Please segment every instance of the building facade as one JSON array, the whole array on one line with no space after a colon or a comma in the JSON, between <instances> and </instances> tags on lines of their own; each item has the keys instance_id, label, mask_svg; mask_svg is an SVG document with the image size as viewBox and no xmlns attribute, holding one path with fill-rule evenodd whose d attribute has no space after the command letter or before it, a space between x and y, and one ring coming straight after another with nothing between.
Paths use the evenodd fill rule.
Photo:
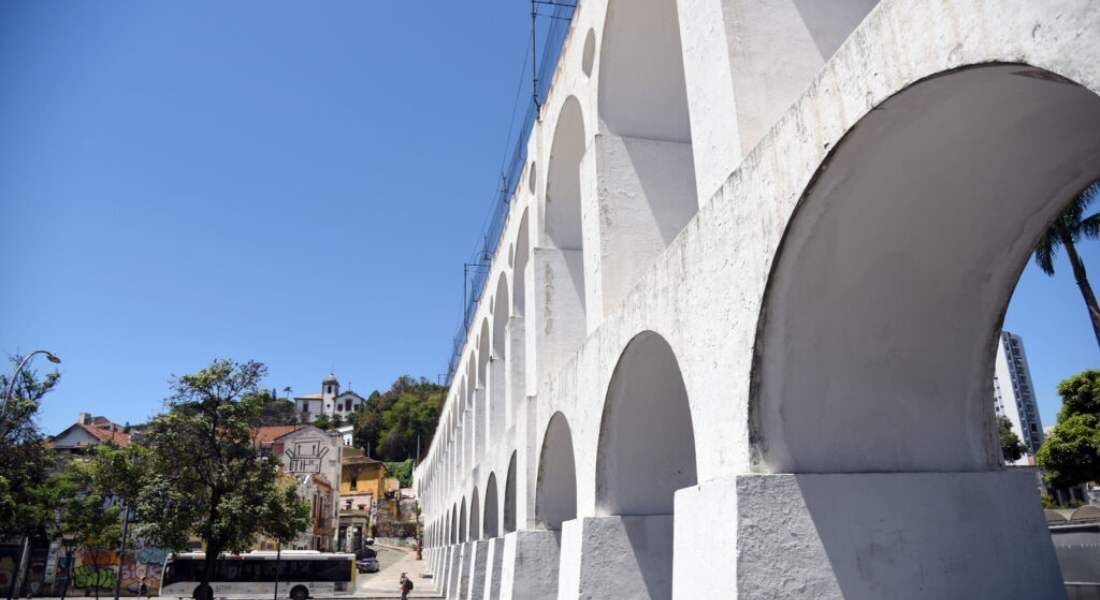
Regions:
<instances>
[{"instance_id":1,"label":"building facade","mask_svg":"<svg viewBox=\"0 0 1100 600\"><path fill-rule=\"evenodd\" d=\"M333 546L339 499L337 491L340 485L343 444L341 438L310 425L296 427L274 438L270 450L281 462L284 473L298 481L298 494L309 503L311 508L310 526L295 543L295 548L326 551L331 550Z\"/></svg>"},{"instance_id":2,"label":"building facade","mask_svg":"<svg viewBox=\"0 0 1100 600\"><path fill-rule=\"evenodd\" d=\"M997 348L993 385L994 401L996 414L1007 417L1011 423L1013 430L1027 448L1028 456L1023 457L1015 464L1029 464L1041 445L1044 438L1043 430L1023 342L1022 337L1007 331L1002 331Z\"/></svg>"},{"instance_id":3,"label":"building facade","mask_svg":"<svg viewBox=\"0 0 1100 600\"><path fill-rule=\"evenodd\" d=\"M366 403L366 399L349 389L341 392L339 380L334 374L330 373L322 382L321 392L294 397L295 408L301 422L306 423L312 423L322 414L326 415L331 419L337 417L345 419L353 415Z\"/></svg>"}]
</instances>

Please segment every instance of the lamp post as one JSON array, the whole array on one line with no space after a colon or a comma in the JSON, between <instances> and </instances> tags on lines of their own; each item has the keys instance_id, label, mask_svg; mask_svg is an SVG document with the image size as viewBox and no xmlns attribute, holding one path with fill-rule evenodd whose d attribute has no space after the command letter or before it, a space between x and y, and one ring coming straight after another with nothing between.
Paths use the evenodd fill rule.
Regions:
<instances>
[{"instance_id":1,"label":"lamp post","mask_svg":"<svg viewBox=\"0 0 1100 600\"><path fill-rule=\"evenodd\" d=\"M16 367L8 386L3 406L0 410L0 426L7 419L8 406L11 402L16 382L20 373L34 355L41 354L46 355L49 361L57 365L62 361L51 352L39 349L27 354ZM25 571L29 565L30 536L24 534L20 562L12 580L8 595L9 600L18 592L25 583L26 575ZM8 431L7 427L0 433L0 437L6 438Z\"/></svg>"},{"instance_id":2,"label":"lamp post","mask_svg":"<svg viewBox=\"0 0 1100 600\"><path fill-rule=\"evenodd\" d=\"M51 363L60 364L61 362L60 358L48 351L40 349L27 354L19 363L9 383L7 391L5 395L3 407L0 411L0 421L3 421L7 416L8 406L14 393L15 385L20 373L29 362L31 358L38 354L44 354Z\"/></svg>"}]
</instances>

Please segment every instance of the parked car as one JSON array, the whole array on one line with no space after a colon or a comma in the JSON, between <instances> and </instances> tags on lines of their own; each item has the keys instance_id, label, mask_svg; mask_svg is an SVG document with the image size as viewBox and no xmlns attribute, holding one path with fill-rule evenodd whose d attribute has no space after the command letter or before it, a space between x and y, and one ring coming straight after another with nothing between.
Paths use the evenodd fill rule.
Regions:
<instances>
[{"instance_id":1,"label":"parked car","mask_svg":"<svg viewBox=\"0 0 1100 600\"><path fill-rule=\"evenodd\" d=\"M373 556L359 559L356 562L358 573L374 573L380 571L380 566L377 558Z\"/></svg>"}]
</instances>

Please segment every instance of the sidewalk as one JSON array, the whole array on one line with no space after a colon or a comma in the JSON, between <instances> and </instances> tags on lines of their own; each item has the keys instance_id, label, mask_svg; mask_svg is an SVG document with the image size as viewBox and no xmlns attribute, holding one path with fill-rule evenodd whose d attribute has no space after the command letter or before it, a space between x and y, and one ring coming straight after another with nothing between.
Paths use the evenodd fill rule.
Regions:
<instances>
[{"instance_id":1,"label":"sidewalk","mask_svg":"<svg viewBox=\"0 0 1100 600\"><path fill-rule=\"evenodd\" d=\"M429 598L438 596L433 579L421 577L428 571L427 561L416 561L415 551L391 546L375 546L382 569L378 573L358 575L355 598L399 598L398 583L402 572L406 573L409 578L413 580L414 588L410 598Z\"/></svg>"}]
</instances>

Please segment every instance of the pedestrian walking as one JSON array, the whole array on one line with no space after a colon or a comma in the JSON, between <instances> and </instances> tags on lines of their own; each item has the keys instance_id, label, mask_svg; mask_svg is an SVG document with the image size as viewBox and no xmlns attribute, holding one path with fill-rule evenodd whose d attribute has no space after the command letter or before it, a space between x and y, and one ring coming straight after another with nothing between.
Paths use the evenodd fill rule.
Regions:
<instances>
[{"instance_id":1,"label":"pedestrian walking","mask_svg":"<svg viewBox=\"0 0 1100 600\"><path fill-rule=\"evenodd\" d=\"M400 582L401 600L408 600L408 595L412 590L414 586L412 580L403 572L401 575Z\"/></svg>"}]
</instances>

